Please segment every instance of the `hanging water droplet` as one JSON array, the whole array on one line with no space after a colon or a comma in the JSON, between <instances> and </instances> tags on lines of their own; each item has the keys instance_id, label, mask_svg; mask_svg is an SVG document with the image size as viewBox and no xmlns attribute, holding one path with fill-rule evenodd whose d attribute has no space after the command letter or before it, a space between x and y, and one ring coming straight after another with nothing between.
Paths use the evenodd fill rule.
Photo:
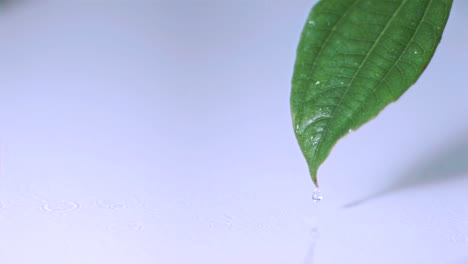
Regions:
<instances>
[{"instance_id":1,"label":"hanging water droplet","mask_svg":"<svg viewBox=\"0 0 468 264\"><path fill-rule=\"evenodd\" d=\"M312 199L314 202L318 202L322 200L323 198L323 197L319 188L315 188L313 192Z\"/></svg>"}]
</instances>

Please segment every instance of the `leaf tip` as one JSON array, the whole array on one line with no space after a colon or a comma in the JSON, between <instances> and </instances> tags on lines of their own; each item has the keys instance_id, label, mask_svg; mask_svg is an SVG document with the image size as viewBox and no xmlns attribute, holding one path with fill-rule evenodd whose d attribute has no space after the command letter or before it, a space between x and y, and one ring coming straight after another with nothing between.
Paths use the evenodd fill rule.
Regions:
<instances>
[{"instance_id":1,"label":"leaf tip","mask_svg":"<svg viewBox=\"0 0 468 264\"><path fill-rule=\"evenodd\" d=\"M319 188L318 179L315 173L313 176L312 174L312 178L311 176L313 182L315 186L315 187Z\"/></svg>"}]
</instances>

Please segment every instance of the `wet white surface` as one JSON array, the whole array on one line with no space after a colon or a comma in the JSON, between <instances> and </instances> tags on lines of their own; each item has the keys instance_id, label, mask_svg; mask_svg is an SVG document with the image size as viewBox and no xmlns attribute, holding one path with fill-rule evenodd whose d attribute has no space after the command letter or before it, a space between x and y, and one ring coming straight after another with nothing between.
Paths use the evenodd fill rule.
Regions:
<instances>
[{"instance_id":1,"label":"wet white surface","mask_svg":"<svg viewBox=\"0 0 468 264\"><path fill-rule=\"evenodd\" d=\"M468 264L468 165L467 74L468 62L466 26L468 22L468 3L456 1L442 42L432 62L420 80L396 103L386 108L380 116L340 141L318 173L324 200L315 204L312 199L314 188L293 135L288 106L290 80L296 44L311 2L304 1L59 1L12 1L0 12L0 263L81 263L149 264L210 263L331 264L354 263L433 263Z\"/></svg>"}]
</instances>

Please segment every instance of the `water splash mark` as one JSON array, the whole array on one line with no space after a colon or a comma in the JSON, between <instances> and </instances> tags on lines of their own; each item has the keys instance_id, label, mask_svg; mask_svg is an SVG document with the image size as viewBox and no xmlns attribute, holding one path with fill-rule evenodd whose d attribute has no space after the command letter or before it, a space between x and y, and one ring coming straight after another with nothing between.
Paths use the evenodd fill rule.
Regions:
<instances>
[{"instance_id":1,"label":"water splash mark","mask_svg":"<svg viewBox=\"0 0 468 264\"><path fill-rule=\"evenodd\" d=\"M46 212L51 213L69 213L79 209L80 205L77 202L62 200L58 201L47 201L42 205L41 209Z\"/></svg>"}]
</instances>

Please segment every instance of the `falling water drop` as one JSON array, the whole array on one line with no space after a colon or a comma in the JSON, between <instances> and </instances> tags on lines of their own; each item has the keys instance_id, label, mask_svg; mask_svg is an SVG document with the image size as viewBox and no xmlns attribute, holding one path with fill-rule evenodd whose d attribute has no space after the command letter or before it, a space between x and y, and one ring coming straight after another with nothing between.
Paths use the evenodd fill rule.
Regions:
<instances>
[{"instance_id":1,"label":"falling water drop","mask_svg":"<svg viewBox=\"0 0 468 264\"><path fill-rule=\"evenodd\" d=\"M313 193L312 198L314 202L318 202L322 200L323 198L323 197L319 188L318 187L314 189Z\"/></svg>"}]
</instances>

